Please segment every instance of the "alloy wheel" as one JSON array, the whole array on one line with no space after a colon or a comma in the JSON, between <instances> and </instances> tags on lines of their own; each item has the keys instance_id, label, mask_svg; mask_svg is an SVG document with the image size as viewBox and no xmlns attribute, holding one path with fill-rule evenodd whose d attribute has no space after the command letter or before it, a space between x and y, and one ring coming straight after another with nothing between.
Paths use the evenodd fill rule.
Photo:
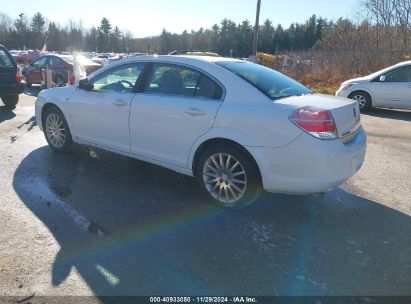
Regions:
<instances>
[{"instance_id":1,"label":"alloy wheel","mask_svg":"<svg viewBox=\"0 0 411 304\"><path fill-rule=\"evenodd\" d=\"M67 135L64 123L61 117L55 113L51 113L51 114L47 116L46 123L46 133L49 140L55 148L61 148L65 145Z\"/></svg>"},{"instance_id":2,"label":"alloy wheel","mask_svg":"<svg viewBox=\"0 0 411 304\"><path fill-rule=\"evenodd\" d=\"M245 170L242 164L235 158L231 155L226 153L218 153L210 156L204 164L203 171L203 180L206 188L210 195L223 204L232 204L240 200L246 192L247 186L247 178Z\"/></svg>"}]
</instances>

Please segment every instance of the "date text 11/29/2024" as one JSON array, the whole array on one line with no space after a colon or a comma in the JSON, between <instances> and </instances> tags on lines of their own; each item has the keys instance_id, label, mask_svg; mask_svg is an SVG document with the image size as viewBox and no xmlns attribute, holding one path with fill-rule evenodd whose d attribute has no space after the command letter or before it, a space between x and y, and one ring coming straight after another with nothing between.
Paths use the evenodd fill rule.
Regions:
<instances>
[{"instance_id":1,"label":"date text 11/29/2024","mask_svg":"<svg viewBox=\"0 0 411 304\"><path fill-rule=\"evenodd\" d=\"M258 303L257 299L253 297L245 297L241 296L233 297L215 297L209 296L211 297L150 297L150 303Z\"/></svg>"}]
</instances>

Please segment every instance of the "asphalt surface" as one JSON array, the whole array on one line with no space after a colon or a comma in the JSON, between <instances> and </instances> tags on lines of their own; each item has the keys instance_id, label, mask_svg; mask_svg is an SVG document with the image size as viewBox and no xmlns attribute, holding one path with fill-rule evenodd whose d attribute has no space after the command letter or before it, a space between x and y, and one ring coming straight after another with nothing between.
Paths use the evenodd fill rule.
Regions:
<instances>
[{"instance_id":1,"label":"asphalt surface","mask_svg":"<svg viewBox=\"0 0 411 304\"><path fill-rule=\"evenodd\" d=\"M368 149L365 163L361 171L345 184L320 198L265 194L253 205L242 211L225 211L211 205L201 196L195 180L156 166L88 147L78 147L69 154L52 154L34 120L34 105L36 90L32 90L22 97L16 109L11 111L0 105L0 294L22 297L52 295L276 295L411 295L411 112L379 109L361 117L368 136Z\"/></svg>"}]
</instances>

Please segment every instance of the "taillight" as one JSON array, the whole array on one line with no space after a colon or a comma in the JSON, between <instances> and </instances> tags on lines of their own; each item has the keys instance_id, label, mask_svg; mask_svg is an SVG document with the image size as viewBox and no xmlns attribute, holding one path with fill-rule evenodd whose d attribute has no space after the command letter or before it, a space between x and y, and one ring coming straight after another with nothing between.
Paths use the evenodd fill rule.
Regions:
<instances>
[{"instance_id":1,"label":"taillight","mask_svg":"<svg viewBox=\"0 0 411 304\"><path fill-rule=\"evenodd\" d=\"M16 79L17 82L20 82L24 80L24 76L23 78L20 68L17 68Z\"/></svg>"},{"instance_id":2,"label":"taillight","mask_svg":"<svg viewBox=\"0 0 411 304\"><path fill-rule=\"evenodd\" d=\"M68 80L70 81L68 81L70 85L74 85L75 83L75 79L76 81L75 76L70 76Z\"/></svg>"},{"instance_id":3,"label":"taillight","mask_svg":"<svg viewBox=\"0 0 411 304\"><path fill-rule=\"evenodd\" d=\"M306 106L297 110L290 116L290 120L299 127L311 135L317 138L322 139L337 139L337 129L332 115L330 111L323 109L310 106Z\"/></svg>"},{"instance_id":4,"label":"taillight","mask_svg":"<svg viewBox=\"0 0 411 304\"><path fill-rule=\"evenodd\" d=\"M68 81L69 85L74 85L75 83L75 79L76 81L74 74L74 70L73 65L69 65L68 68Z\"/></svg>"}]
</instances>

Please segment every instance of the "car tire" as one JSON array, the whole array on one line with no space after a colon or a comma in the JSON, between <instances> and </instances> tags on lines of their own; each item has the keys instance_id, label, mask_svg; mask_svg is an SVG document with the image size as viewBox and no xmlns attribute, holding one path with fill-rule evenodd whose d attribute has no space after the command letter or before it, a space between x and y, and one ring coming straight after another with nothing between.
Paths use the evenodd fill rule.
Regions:
<instances>
[{"instance_id":1,"label":"car tire","mask_svg":"<svg viewBox=\"0 0 411 304\"><path fill-rule=\"evenodd\" d=\"M258 197L261 191L261 187L260 176L255 164L245 152L238 148L228 145L218 144L207 148L203 151L198 160L195 171L198 182L205 196L218 206L231 209L241 209L253 203Z\"/></svg>"},{"instance_id":2,"label":"car tire","mask_svg":"<svg viewBox=\"0 0 411 304\"><path fill-rule=\"evenodd\" d=\"M24 73L23 72L23 76L26 83L26 87L29 88L33 85L29 82L29 80L28 76Z\"/></svg>"},{"instance_id":3,"label":"car tire","mask_svg":"<svg viewBox=\"0 0 411 304\"><path fill-rule=\"evenodd\" d=\"M18 95L8 95L6 96L1 96L1 98L6 107L10 109L14 109L18 103L19 97Z\"/></svg>"},{"instance_id":4,"label":"car tire","mask_svg":"<svg viewBox=\"0 0 411 304\"><path fill-rule=\"evenodd\" d=\"M43 131L47 141L50 147L53 151L62 152L67 152L71 150L73 143L71 133L67 122L62 112L56 107L51 107L45 111L43 118Z\"/></svg>"},{"instance_id":5,"label":"car tire","mask_svg":"<svg viewBox=\"0 0 411 304\"><path fill-rule=\"evenodd\" d=\"M363 91L355 91L349 95L349 98L357 101L359 104L360 111L363 112L369 110L371 107L371 98L369 94Z\"/></svg>"}]
</instances>

